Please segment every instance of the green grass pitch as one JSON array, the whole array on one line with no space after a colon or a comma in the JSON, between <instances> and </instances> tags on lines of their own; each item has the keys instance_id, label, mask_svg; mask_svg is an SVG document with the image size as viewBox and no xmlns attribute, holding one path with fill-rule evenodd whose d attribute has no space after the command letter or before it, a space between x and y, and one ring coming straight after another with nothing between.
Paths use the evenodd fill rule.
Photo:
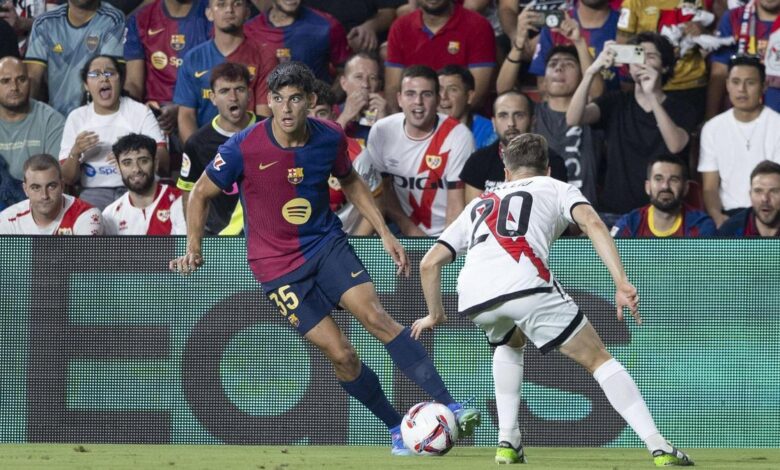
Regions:
<instances>
[{"instance_id":1,"label":"green grass pitch","mask_svg":"<svg viewBox=\"0 0 780 470\"><path fill-rule=\"evenodd\" d=\"M164 445L26 444L1 444L0 449L0 468L18 470L126 470L166 469L177 470L228 470L237 469L260 470L284 470L322 468L343 470L358 469L442 469L446 470L496 468L493 459L495 449L486 447L455 447L448 455L441 457L391 457L388 447L332 446L215 446ZM527 448L529 464L518 468L536 468L548 470L604 469L611 470L644 469L655 468L645 449L592 448ZM780 465L780 449L686 449L696 462L698 469L779 469Z\"/></svg>"}]
</instances>

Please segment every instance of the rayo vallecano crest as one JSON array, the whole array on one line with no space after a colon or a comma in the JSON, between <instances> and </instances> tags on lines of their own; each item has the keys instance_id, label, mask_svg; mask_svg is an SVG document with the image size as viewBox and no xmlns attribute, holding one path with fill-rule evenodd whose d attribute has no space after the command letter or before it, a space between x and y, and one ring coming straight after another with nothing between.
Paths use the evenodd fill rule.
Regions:
<instances>
[{"instance_id":1,"label":"rayo vallecano crest","mask_svg":"<svg viewBox=\"0 0 780 470\"><path fill-rule=\"evenodd\" d=\"M170 210L166 209L161 209L156 212L156 216L159 221L163 223L167 222L169 220L170 216Z\"/></svg>"},{"instance_id":2,"label":"rayo vallecano crest","mask_svg":"<svg viewBox=\"0 0 780 470\"><path fill-rule=\"evenodd\" d=\"M440 167L442 163L443 160L441 156L437 155L430 155L430 154L425 156L426 165L432 170L434 170Z\"/></svg>"}]
</instances>

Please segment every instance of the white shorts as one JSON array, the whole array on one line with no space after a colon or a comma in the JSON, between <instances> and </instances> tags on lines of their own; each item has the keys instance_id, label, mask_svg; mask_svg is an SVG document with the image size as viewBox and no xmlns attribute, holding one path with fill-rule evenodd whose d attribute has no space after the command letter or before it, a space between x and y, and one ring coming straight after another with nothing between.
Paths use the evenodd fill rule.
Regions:
<instances>
[{"instance_id":1,"label":"white shorts","mask_svg":"<svg viewBox=\"0 0 780 470\"><path fill-rule=\"evenodd\" d=\"M494 346L502 345L509 341L515 328L520 328L527 338L544 354L560 346L575 335L588 321L571 298L561 290L555 289L549 293L539 293L510 300L473 315L469 318L484 331L490 344Z\"/></svg>"}]
</instances>

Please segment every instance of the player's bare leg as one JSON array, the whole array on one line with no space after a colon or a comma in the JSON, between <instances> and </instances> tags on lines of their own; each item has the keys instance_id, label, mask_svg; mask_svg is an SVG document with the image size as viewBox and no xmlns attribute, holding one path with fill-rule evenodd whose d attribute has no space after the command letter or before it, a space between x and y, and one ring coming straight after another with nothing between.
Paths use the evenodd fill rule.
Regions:
<instances>
[{"instance_id":1,"label":"player's bare leg","mask_svg":"<svg viewBox=\"0 0 780 470\"><path fill-rule=\"evenodd\" d=\"M395 321L386 311L383 307L375 291L374 284L370 282L367 282L353 287L343 294L340 304L345 308L352 313L355 318L360 322L367 331L381 342L386 345L398 336L404 328L401 324Z\"/></svg>"},{"instance_id":2,"label":"player's bare leg","mask_svg":"<svg viewBox=\"0 0 780 470\"><path fill-rule=\"evenodd\" d=\"M683 466L694 465L687 455L670 445L659 432L643 398L634 381L622 365L609 354L592 325L588 322L577 334L560 347L559 351L584 367L596 379L613 407L624 419L646 445L653 456L657 466L679 465Z\"/></svg>"},{"instance_id":3,"label":"player's bare leg","mask_svg":"<svg viewBox=\"0 0 780 470\"><path fill-rule=\"evenodd\" d=\"M322 351L331 362L336 376L343 389L350 395L357 399L385 424L390 432L393 443L391 451L394 455L410 455L409 451L404 447L400 433L401 416L387 399L382 389L377 376L368 366L360 361L354 348L335 322L330 316L326 316L314 327L303 336Z\"/></svg>"},{"instance_id":4,"label":"player's bare leg","mask_svg":"<svg viewBox=\"0 0 780 470\"><path fill-rule=\"evenodd\" d=\"M525 336L520 329L516 328L510 340L505 344L495 348L493 354L492 367L499 431L499 443L494 461L499 464L505 464L526 463L518 421L519 408L521 397L524 362Z\"/></svg>"},{"instance_id":5,"label":"player's bare leg","mask_svg":"<svg viewBox=\"0 0 780 470\"><path fill-rule=\"evenodd\" d=\"M315 346L329 359L333 366L335 374L338 380L348 382L356 379L360 373L361 368L361 364L356 352L346 336L343 333L335 322L331 317L326 316L314 327L307 332L304 337Z\"/></svg>"},{"instance_id":6,"label":"player's bare leg","mask_svg":"<svg viewBox=\"0 0 780 470\"><path fill-rule=\"evenodd\" d=\"M368 282L353 287L343 294L340 303L344 307L365 327L367 331L383 343L395 365L411 380L423 389L435 400L448 406L456 416L462 436L470 436L481 421L481 415L477 410L465 408L452 398L424 347L412 337L410 329L402 326L391 317L382 306L375 291L373 283Z\"/></svg>"}]
</instances>

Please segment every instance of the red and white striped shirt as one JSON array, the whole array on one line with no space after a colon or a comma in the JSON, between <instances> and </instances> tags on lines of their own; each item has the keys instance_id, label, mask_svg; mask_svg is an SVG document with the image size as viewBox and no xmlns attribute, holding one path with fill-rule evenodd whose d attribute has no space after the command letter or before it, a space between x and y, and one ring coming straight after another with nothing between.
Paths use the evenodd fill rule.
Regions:
<instances>
[{"instance_id":1,"label":"red and white striped shirt","mask_svg":"<svg viewBox=\"0 0 780 470\"><path fill-rule=\"evenodd\" d=\"M186 224L184 218L181 191L174 187L158 183L155 199L152 204L143 209L133 206L129 191L104 209L103 214L106 235L186 235Z\"/></svg>"},{"instance_id":2,"label":"red and white striped shirt","mask_svg":"<svg viewBox=\"0 0 780 470\"><path fill-rule=\"evenodd\" d=\"M39 226L33 218L29 198L5 209L0 215L0 234L17 235L99 235L103 234L103 229L100 211L84 201L69 195L63 195L64 201L63 207L56 220L45 226Z\"/></svg>"}]
</instances>

